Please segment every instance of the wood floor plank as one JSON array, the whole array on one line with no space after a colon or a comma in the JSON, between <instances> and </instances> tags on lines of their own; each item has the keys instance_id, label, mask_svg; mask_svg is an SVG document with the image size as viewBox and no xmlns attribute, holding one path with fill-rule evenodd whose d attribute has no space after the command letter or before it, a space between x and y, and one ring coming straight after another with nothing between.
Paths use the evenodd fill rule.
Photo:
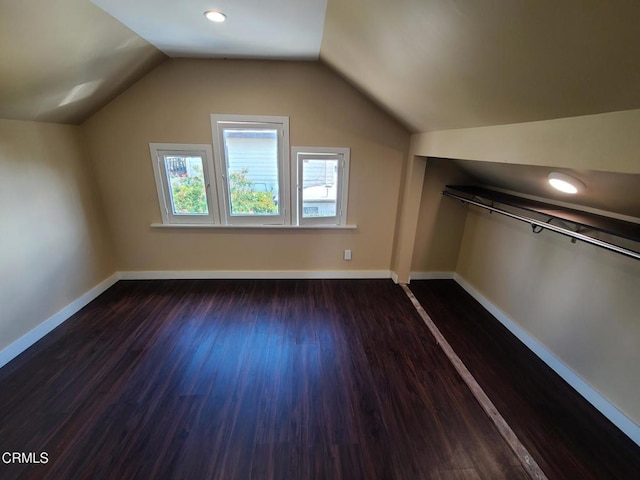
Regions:
<instances>
[{"instance_id":1,"label":"wood floor plank","mask_svg":"<svg viewBox=\"0 0 640 480\"><path fill-rule=\"evenodd\" d=\"M529 451L549 478L567 479L640 478L640 449L517 339L456 283L451 280L413 281L409 287L441 332L524 445Z\"/></svg>"},{"instance_id":2,"label":"wood floor plank","mask_svg":"<svg viewBox=\"0 0 640 480\"><path fill-rule=\"evenodd\" d=\"M307 479L522 478L523 474L516 459L431 336L400 287L387 280L176 280L168 281L121 281L0 371L0 446L3 451L48 452L48 464L0 464L0 479L148 478L191 479Z\"/></svg>"}]
</instances>

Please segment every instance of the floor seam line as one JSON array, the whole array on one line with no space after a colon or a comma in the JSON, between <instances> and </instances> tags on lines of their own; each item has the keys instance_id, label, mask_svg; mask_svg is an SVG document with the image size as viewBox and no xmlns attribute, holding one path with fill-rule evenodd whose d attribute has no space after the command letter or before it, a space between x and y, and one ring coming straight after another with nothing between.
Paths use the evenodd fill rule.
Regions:
<instances>
[{"instance_id":1,"label":"floor seam line","mask_svg":"<svg viewBox=\"0 0 640 480\"><path fill-rule=\"evenodd\" d=\"M548 480L548 478L521 442L503 417L448 342L425 310L406 284L400 285L412 303L418 314L430 331L436 342L452 364L484 411L494 424L500 434L520 461L530 478L537 480Z\"/></svg>"}]
</instances>

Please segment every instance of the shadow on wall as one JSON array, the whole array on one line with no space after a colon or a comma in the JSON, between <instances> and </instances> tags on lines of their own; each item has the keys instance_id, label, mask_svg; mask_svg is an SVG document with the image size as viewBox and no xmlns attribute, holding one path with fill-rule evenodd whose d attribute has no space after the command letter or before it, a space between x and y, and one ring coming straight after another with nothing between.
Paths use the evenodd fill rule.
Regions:
<instances>
[{"instance_id":1,"label":"shadow on wall","mask_svg":"<svg viewBox=\"0 0 640 480\"><path fill-rule=\"evenodd\" d=\"M425 172L418 223L411 270L415 272L451 272L455 271L466 220L467 208L462 202L443 197L441 193L447 184L463 184L472 182L472 177L465 172L450 159L428 158Z\"/></svg>"}]
</instances>

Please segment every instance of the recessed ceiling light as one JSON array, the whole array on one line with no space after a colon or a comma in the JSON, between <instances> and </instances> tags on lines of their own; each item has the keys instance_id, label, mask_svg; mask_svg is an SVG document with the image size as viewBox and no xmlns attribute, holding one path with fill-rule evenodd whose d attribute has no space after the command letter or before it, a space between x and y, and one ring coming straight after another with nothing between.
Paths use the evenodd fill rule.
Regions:
<instances>
[{"instance_id":1,"label":"recessed ceiling light","mask_svg":"<svg viewBox=\"0 0 640 480\"><path fill-rule=\"evenodd\" d=\"M206 18L213 22L217 23L221 23L225 21L227 17L226 16L226 15L218 11L210 10L211 11L207 11L203 14L207 17Z\"/></svg>"},{"instance_id":2,"label":"recessed ceiling light","mask_svg":"<svg viewBox=\"0 0 640 480\"><path fill-rule=\"evenodd\" d=\"M551 186L560 191L566 193L571 194L575 194L587 187L580 181L575 178L565 174L557 172L551 172L548 177L548 181Z\"/></svg>"}]
</instances>

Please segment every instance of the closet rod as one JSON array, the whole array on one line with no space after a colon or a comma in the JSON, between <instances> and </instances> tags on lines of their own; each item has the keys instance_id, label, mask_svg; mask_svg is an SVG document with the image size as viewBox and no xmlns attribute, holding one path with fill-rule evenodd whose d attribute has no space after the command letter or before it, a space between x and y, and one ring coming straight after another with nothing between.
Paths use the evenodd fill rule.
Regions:
<instances>
[{"instance_id":1,"label":"closet rod","mask_svg":"<svg viewBox=\"0 0 640 480\"><path fill-rule=\"evenodd\" d=\"M624 248L592 237L544 222L522 216L472 200L448 191L443 191L442 195L454 198L466 203L474 205L506 216L529 224L532 226L536 226L579 240L635 259L640 260L640 253L635 251Z\"/></svg>"}]
</instances>

